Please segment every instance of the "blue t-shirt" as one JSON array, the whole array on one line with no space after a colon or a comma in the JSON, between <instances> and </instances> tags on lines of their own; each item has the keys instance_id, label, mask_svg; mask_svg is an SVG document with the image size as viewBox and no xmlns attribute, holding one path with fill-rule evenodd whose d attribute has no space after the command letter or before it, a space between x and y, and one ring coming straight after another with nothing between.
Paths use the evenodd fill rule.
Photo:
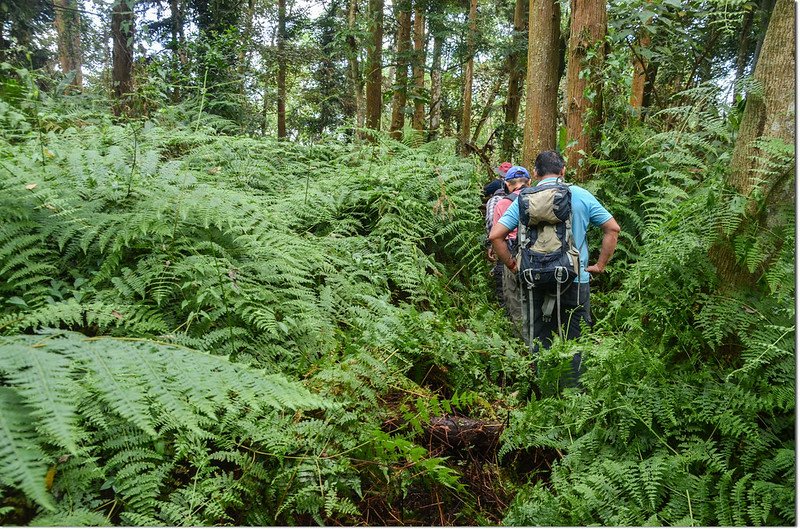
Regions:
<instances>
[{"instance_id":1,"label":"blue t-shirt","mask_svg":"<svg viewBox=\"0 0 800 529\"><path fill-rule=\"evenodd\" d=\"M572 228L574 244L579 249L580 261L580 275L575 282L589 283L589 273L585 271L589 258L588 253L587 230L589 225L600 226L613 217L597 200L590 192L576 185L570 185L572 213ZM519 220L519 204L517 199L509 207L498 222L507 228L512 229L518 228ZM557 177L550 177L539 181L537 185L556 181Z\"/></svg>"}]
</instances>

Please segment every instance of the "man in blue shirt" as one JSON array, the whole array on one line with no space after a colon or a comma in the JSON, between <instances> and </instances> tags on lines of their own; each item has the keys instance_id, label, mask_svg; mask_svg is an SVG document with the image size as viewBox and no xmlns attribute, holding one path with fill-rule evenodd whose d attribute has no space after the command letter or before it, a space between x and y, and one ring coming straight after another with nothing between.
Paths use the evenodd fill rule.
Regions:
<instances>
[{"instance_id":1,"label":"man in blue shirt","mask_svg":"<svg viewBox=\"0 0 800 529\"><path fill-rule=\"evenodd\" d=\"M592 325L589 300L589 275L602 273L616 248L620 227L611 215L590 192L574 184L570 188L571 196L573 241L579 251L580 273L569 293L562 298L560 320L566 328L566 338L580 337L580 320ZM546 349L550 348L553 334L558 334L558 318L554 317L544 322L543 315L544 294L533 289L532 296L526 296L525 289L521 287L523 310L523 335L528 343L531 335ZM497 257L512 272L517 272L517 256L512 256L504 242L506 235L519 226L519 200L515 200L494 225L488 237ZM536 157L533 177L537 185L563 178L565 173L564 159L556 151L543 151ZM600 253L595 264L589 265L587 230L590 225L600 227L603 233ZM573 359L573 375L575 383L580 372L580 352ZM533 321L529 316L528 303L533 305Z\"/></svg>"}]
</instances>

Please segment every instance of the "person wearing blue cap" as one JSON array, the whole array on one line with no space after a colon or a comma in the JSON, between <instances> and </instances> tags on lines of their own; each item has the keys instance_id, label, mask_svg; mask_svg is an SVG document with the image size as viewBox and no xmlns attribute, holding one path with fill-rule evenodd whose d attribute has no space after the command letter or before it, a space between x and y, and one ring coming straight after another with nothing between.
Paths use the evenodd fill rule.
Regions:
<instances>
[{"instance_id":1,"label":"person wearing blue cap","mask_svg":"<svg viewBox=\"0 0 800 529\"><path fill-rule=\"evenodd\" d=\"M522 189L529 186L531 181L529 172L522 166L512 166L506 172L504 179L505 184L509 192L503 199L498 202L493 211L493 225L497 223L509 207L517 198ZM504 305L507 312L517 328L518 332L522 332L523 316L518 277L516 273L503 266L502 286ZM506 245L512 255L516 254L517 230L515 229L506 235L505 239Z\"/></svg>"}]
</instances>

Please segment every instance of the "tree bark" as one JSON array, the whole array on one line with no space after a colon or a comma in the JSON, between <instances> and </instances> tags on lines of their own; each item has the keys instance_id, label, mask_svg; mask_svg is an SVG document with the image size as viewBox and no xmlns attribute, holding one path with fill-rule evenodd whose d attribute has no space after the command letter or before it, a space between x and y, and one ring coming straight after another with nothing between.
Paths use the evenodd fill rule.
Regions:
<instances>
[{"instance_id":1,"label":"tree bark","mask_svg":"<svg viewBox=\"0 0 800 529\"><path fill-rule=\"evenodd\" d=\"M133 91L132 75L133 59L134 17L133 5L136 0L116 0L113 6L111 23L113 47L112 58L112 82L115 101L114 110L114 115L128 114L131 110L131 95Z\"/></svg>"},{"instance_id":2,"label":"tree bark","mask_svg":"<svg viewBox=\"0 0 800 529\"><path fill-rule=\"evenodd\" d=\"M630 101L631 106L639 112L644 105L646 90L648 83L649 61L642 55L634 50L633 62L634 68ZM651 33L644 27L639 31L638 46L641 49L649 49L651 42ZM649 24L651 18L645 25Z\"/></svg>"},{"instance_id":3,"label":"tree bark","mask_svg":"<svg viewBox=\"0 0 800 529\"><path fill-rule=\"evenodd\" d=\"M795 108L795 60L793 49L786 44L794 41L794 3L790 0L777 0L755 71L755 79L763 87L762 91L748 93L745 108L731 161L729 181L742 195L749 195L759 179L766 178L762 171L768 168L757 157L763 153L752 144L758 138L777 138L793 145L795 136L794 124Z\"/></svg>"},{"instance_id":4,"label":"tree bark","mask_svg":"<svg viewBox=\"0 0 800 529\"><path fill-rule=\"evenodd\" d=\"M442 101L442 71L441 64L443 37L437 31L433 37L432 65L431 72L431 91L430 114L429 137L430 142L438 138L441 119Z\"/></svg>"},{"instance_id":5,"label":"tree bark","mask_svg":"<svg viewBox=\"0 0 800 529\"><path fill-rule=\"evenodd\" d=\"M602 108L602 79L601 75L605 54L605 39L607 20L605 0L571 0L571 19L567 69L567 90L565 109L568 145L565 151L568 167L575 170L575 181L586 181L591 173L589 165L585 161L585 157L590 156L595 148L598 137L596 131ZM588 68L589 72L588 77L583 70Z\"/></svg>"},{"instance_id":6,"label":"tree bark","mask_svg":"<svg viewBox=\"0 0 800 529\"><path fill-rule=\"evenodd\" d=\"M759 223L766 232L778 232L782 227L780 213L781 209L794 206L796 195L793 170L777 171L771 167L769 154L753 144L757 140L779 140L790 145L795 145L795 73L796 60L793 47L786 45L794 42L795 13L793 0L777 0L773 11L755 70L754 76L761 89L747 93L745 108L733 153L727 180L739 193L750 198L747 214L751 223ZM721 286L755 284L760 274L754 275L744 266L737 263L730 245L718 244L711 251L711 256L717 268ZM765 207L760 211L756 210L756 200L753 191L758 188Z\"/></svg>"},{"instance_id":7,"label":"tree bark","mask_svg":"<svg viewBox=\"0 0 800 529\"><path fill-rule=\"evenodd\" d=\"M278 64L277 87L277 134L279 139L286 137L286 58L285 54L286 18L286 0L278 0L278 25L277 44Z\"/></svg>"},{"instance_id":8,"label":"tree bark","mask_svg":"<svg viewBox=\"0 0 800 529\"><path fill-rule=\"evenodd\" d=\"M363 82L361 77L358 56L358 44L355 35L358 0L350 0L348 10L348 28L349 32L347 40L348 44L348 55L349 71L354 92L355 112L355 126L360 129L364 127L365 119L365 106L363 90Z\"/></svg>"},{"instance_id":9,"label":"tree bark","mask_svg":"<svg viewBox=\"0 0 800 529\"><path fill-rule=\"evenodd\" d=\"M464 79L463 104L461 126L459 133L459 139L462 155L466 156L468 152L465 146L470 137L471 126L472 98L473 70L475 47L475 34L477 30L477 0L471 0L468 18L468 28L466 40L467 56L467 60L464 71Z\"/></svg>"},{"instance_id":10,"label":"tree bark","mask_svg":"<svg viewBox=\"0 0 800 529\"><path fill-rule=\"evenodd\" d=\"M743 19L742 30L740 37L738 51L737 50L736 68L734 80L734 86L736 86L743 77L748 60L748 54L750 47L750 35L754 18L754 10L748 10Z\"/></svg>"},{"instance_id":11,"label":"tree bark","mask_svg":"<svg viewBox=\"0 0 800 529\"><path fill-rule=\"evenodd\" d=\"M556 148L558 76L560 29L560 6L558 0L529 0L527 89L522 164L531 168L538 153L544 150L551 150Z\"/></svg>"},{"instance_id":12,"label":"tree bark","mask_svg":"<svg viewBox=\"0 0 800 529\"><path fill-rule=\"evenodd\" d=\"M397 18L398 22L396 52L396 65L390 134L393 138L398 140L402 138L402 132L405 122L405 109L407 101L409 56L411 24L411 9L408 0L397 3Z\"/></svg>"},{"instance_id":13,"label":"tree bark","mask_svg":"<svg viewBox=\"0 0 800 529\"><path fill-rule=\"evenodd\" d=\"M79 4L78 0L53 0L55 15L55 27L57 32L58 50L60 66L64 73L74 72L75 76L70 84L79 90L82 88L82 54Z\"/></svg>"},{"instance_id":14,"label":"tree bark","mask_svg":"<svg viewBox=\"0 0 800 529\"><path fill-rule=\"evenodd\" d=\"M509 160L513 158L515 140L517 136L517 127L521 97L522 82L525 76L526 62L523 47L525 40L524 30L525 30L527 0L516 0L513 25L514 29L513 44L513 51L508 57L507 63L508 79L508 89L505 107L505 125L502 136L501 146L502 159Z\"/></svg>"},{"instance_id":15,"label":"tree bark","mask_svg":"<svg viewBox=\"0 0 800 529\"><path fill-rule=\"evenodd\" d=\"M372 40L368 55L368 65L366 89L366 124L368 128L379 131L381 127L382 99L382 52L383 30L383 0L369 0L369 17L372 27Z\"/></svg>"},{"instance_id":16,"label":"tree bark","mask_svg":"<svg viewBox=\"0 0 800 529\"><path fill-rule=\"evenodd\" d=\"M414 45L413 69L414 87L414 113L412 123L414 129L421 132L424 131L425 119L425 107L424 103L425 87L425 16L424 5L418 0L417 0L414 12L414 37L413 41Z\"/></svg>"}]
</instances>

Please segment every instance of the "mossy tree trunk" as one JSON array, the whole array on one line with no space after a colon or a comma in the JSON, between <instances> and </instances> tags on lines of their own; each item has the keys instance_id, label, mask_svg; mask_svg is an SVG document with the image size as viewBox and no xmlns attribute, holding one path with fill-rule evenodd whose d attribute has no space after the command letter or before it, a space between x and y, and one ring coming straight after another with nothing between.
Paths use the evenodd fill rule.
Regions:
<instances>
[{"instance_id":1,"label":"mossy tree trunk","mask_svg":"<svg viewBox=\"0 0 800 529\"><path fill-rule=\"evenodd\" d=\"M783 212L794 207L796 199L793 167L786 168L786 164L775 165L775 154L763 149L765 140L793 146L795 141L795 64L794 45L795 13L793 0L777 0L769 24L754 74L758 89L747 92L745 108L732 157L727 182L749 200L745 223L758 223L759 230L766 233L777 233L786 227ZM723 285L736 285L755 284L762 270L751 271L738 262L730 244L720 244L712 248L711 254ZM763 264L768 265L769 258Z\"/></svg>"},{"instance_id":2,"label":"mossy tree trunk","mask_svg":"<svg viewBox=\"0 0 800 529\"><path fill-rule=\"evenodd\" d=\"M414 87L414 111L412 123L413 128L420 132L424 132L425 118L425 61L425 5L419 0L415 2L414 17L414 35L413 39L414 49L414 53L412 65L413 69Z\"/></svg>"}]
</instances>

